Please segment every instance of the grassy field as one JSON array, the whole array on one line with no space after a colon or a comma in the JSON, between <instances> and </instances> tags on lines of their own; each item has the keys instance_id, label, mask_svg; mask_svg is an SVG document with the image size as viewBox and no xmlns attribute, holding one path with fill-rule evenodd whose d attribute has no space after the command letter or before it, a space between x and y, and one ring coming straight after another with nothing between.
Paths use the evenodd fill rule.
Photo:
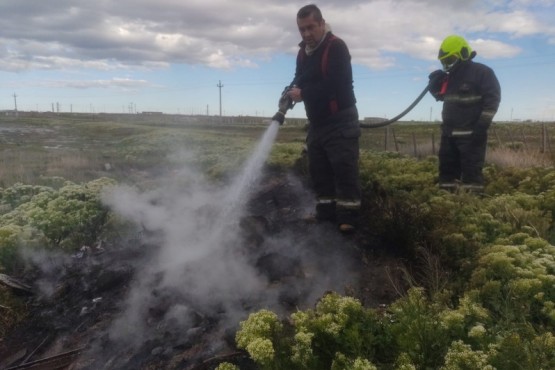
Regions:
<instances>
[{"instance_id":1,"label":"grassy field","mask_svg":"<svg viewBox=\"0 0 555 370\"><path fill-rule=\"evenodd\" d=\"M244 159L252 145L265 129L264 125L244 125L203 122L186 117L170 119L129 115L40 115L28 117L0 117L0 186L8 186L18 182L30 184L41 183L43 177L61 177L74 182L88 181L105 175L126 182L133 181L144 175L143 171L160 173L183 161L200 166L208 172L217 173L236 166Z\"/></svg>"},{"instance_id":2,"label":"grassy field","mask_svg":"<svg viewBox=\"0 0 555 370\"><path fill-rule=\"evenodd\" d=\"M308 334L317 343L330 340L329 320L338 317L337 325L350 324L345 330L337 331L327 346L306 347L309 361L317 361L331 353L341 353L346 368L463 369L484 368L509 369L555 369L555 293L554 287L555 246L555 173L549 138L554 124L496 124L489 137L486 193L478 197L463 190L452 193L438 189L436 152L439 146L439 124L399 123L385 128L363 130L361 141L361 181L364 192L359 243L364 262L375 257L376 247L407 263L402 272L410 289L384 309L364 308L351 298L327 295L330 301L296 317L301 319L300 337L286 338L293 330L271 333L276 345L287 345ZM14 117L0 117L0 187L3 192L3 223L0 227L0 271L19 272L17 253L21 246L74 252L107 236L122 240L119 220L111 218L97 198L105 179L93 181L103 176L144 189L185 166L194 166L217 182L236 172L267 129L267 122L250 117L227 119L182 116L45 114ZM300 158L306 136L305 123L300 119L281 126L268 161L270 165L288 167ZM0 308L9 314L0 319L0 334L24 318L25 304L0 286ZM243 330L240 347L247 350L255 361L259 344L273 343L258 336L261 330ZM288 355L293 349L285 348L272 357L272 369L336 368L328 366L292 366ZM262 309L262 319L275 321L278 329L278 319ZM356 348L347 360L343 354L343 348ZM65 179L82 185L59 185ZM365 360L366 367L356 367L351 364ZM56 185L45 187L16 184ZM242 329L255 328L259 325L245 325ZM369 360L381 366L371 368Z\"/></svg>"},{"instance_id":3,"label":"grassy field","mask_svg":"<svg viewBox=\"0 0 555 370\"><path fill-rule=\"evenodd\" d=\"M40 184L50 177L60 177L75 182L82 182L105 176L124 182L136 182L145 177L145 170L153 177L184 163L197 166L204 172L215 177L223 176L239 166L267 127L267 122L260 118L225 118L196 116L147 115L23 114L17 117L5 116L0 117L0 186L6 187L15 183ZM517 124L497 124L490 134L488 160L504 166L552 165L550 137L554 124ZM361 140L361 150L392 151L422 158L436 154L439 147L440 128L438 123L412 123L400 122L385 128L363 129ZM305 120L288 120L280 129L270 161L291 163L300 155L306 135Z\"/></svg>"}]
</instances>

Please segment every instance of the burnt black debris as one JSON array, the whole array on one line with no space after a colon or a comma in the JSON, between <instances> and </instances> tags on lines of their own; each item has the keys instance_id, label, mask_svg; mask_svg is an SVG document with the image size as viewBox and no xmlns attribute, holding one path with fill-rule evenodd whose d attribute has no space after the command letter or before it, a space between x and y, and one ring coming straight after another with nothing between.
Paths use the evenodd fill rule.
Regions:
<instances>
[{"instance_id":1,"label":"burnt black debris","mask_svg":"<svg viewBox=\"0 0 555 370\"><path fill-rule=\"evenodd\" d=\"M130 237L126 240L106 241L98 247L84 248L65 259L54 269L47 272L37 269L29 273L26 280L0 275L0 281L23 293L30 312L28 318L0 341L0 369L47 368L58 360L60 369L175 369L208 370L225 361L240 365L242 370L257 369L246 354L235 347L234 338L240 321L271 302L272 308L281 315L287 315L295 310L311 307L326 291L335 290L342 294L352 294L368 306L379 307L398 298L390 284L399 261L367 252L369 237L361 232L348 238L339 234L332 224L308 224L302 220L311 206L312 196L298 176L269 169L248 203L246 213L239 221L238 253L245 255L263 283L267 285L266 297L250 296L240 298L240 311L221 302L201 306L187 291L188 287L145 287L148 293L135 328L131 327L131 339L115 336L112 327L125 310L130 287L138 281L158 247L150 238ZM160 272L155 279L164 279L164 273Z\"/></svg>"}]
</instances>

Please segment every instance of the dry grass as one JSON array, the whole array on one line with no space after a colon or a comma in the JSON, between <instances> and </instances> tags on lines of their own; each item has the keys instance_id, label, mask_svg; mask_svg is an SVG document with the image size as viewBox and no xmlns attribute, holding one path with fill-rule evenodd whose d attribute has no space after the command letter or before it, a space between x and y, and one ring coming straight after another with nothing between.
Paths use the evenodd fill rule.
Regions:
<instances>
[{"instance_id":1,"label":"dry grass","mask_svg":"<svg viewBox=\"0 0 555 370\"><path fill-rule=\"evenodd\" d=\"M421 143L417 143L416 146L413 144L408 145L408 144L404 145L399 148L399 152L408 155L419 158L426 158L433 155L437 155L437 152L439 148L439 144L433 142L431 140Z\"/></svg>"},{"instance_id":2,"label":"dry grass","mask_svg":"<svg viewBox=\"0 0 555 370\"><path fill-rule=\"evenodd\" d=\"M0 186L9 186L18 182L25 183L29 183L36 178L36 167L34 164L40 156L35 153L25 153L13 150L4 150L0 156Z\"/></svg>"},{"instance_id":3,"label":"dry grass","mask_svg":"<svg viewBox=\"0 0 555 370\"><path fill-rule=\"evenodd\" d=\"M76 150L56 150L55 152L49 151L5 151L0 157L0 187L7 187L19 182L26 184L32 184L37 182L37 179L44 176L51 177L59 176L69 180L78 182L83 181L88 181L91 173L103 170L105 165L100 158L75 151Z\"/></svg>"},{"instance_id":4,"label":"dry grass","mask_svg":"<svg viewBox=\"0 0 555 370\"><path fill-rule=\"evenodd\" d=\"M73 177L77 174L92 170L98 170L102 169L103 164L99 162L99 159L95 158L91 158L90 153L88 156L82 153L77 153L70 151L63 151L55 153L50 152L47 159L45 173L46 176L58 176L66 178ZM86 176L77 176L81 178Z\"/></svg>"},{"instance_id":5,"label":"dry grass","mask_svg":"<svg viewBox=\"0 0 555 370\"><path fill-rule=\"evenodd\" d=\"M486 157L486 162L497 165L502 168L510 167L515 168L546 167L553 166L553 161L549 153L544 153L537 149L514 149L505 147L489 148Z\"/></svg>"},{"instance_id":6,"label":"dry grass","mask_svg":"<svg viewBox=\"0 0 555 370\"><path fill-rule=\"evenodd\" d=\"M511 168L549 167L554 165L553 159L551 153L547 152L542 152L539 148L527 149L523 147L514 148L504 146L500 147L489 147L486 154L486 162L496 165L503 168ZM437 155L439 148L439 143L434 143L430 141L418 143L416 147L412 144L404 144L399 146L399 152L411 156L419 158L425 158L429 156Z\"/></svg>"}]
</instances>

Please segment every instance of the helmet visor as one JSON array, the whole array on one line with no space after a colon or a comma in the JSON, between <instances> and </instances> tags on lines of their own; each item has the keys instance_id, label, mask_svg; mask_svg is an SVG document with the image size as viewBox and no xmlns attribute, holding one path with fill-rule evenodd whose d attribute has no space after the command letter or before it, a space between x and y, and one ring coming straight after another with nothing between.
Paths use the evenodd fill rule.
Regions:
<instances>
[{"instance_id":1,"label":"helmet visor","mask_svg":"<svg viewBox=\"0 0 555 370\"><path fill-rule=\"evenodd\" d=\"M440 60L443 66L444 71L448 71L452 69L454 65L458 62L459 58L455 55L450 55Z\"/></svg>"}]
</instances>

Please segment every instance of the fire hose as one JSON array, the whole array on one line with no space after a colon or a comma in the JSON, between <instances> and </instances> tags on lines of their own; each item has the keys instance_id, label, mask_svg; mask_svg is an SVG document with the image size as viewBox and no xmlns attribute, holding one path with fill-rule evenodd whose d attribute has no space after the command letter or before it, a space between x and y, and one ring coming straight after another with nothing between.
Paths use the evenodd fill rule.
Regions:
<instances>
[{"instance_id":1,"label":"fire hose","mask_svg":"<svg viewBox=\"0 0 555 370\"><path fill-rule=\"evenodd\" d=\"M391 124L399 120L415 107L419 103L429 90L429 85L428 84L418 96L404 111L392 118L384 120L379 122L371 123L360 123L360 128L377 128L386 126ZM286 111L294 107L295 103L287 94L288 90L293 86L286 86L282 94L278 104L279 109L276 113L272 118L273 121L277 121L281 125L284 123Z\"/></svg>"},{"instance_id":2,"label":"fire hose","mask_svg":"<svg viewBox=\"0 0 555 370\"><path fill-rule=\"evenodd\" d=\"M381 122L369 123L361 123L360 126L362 128L377 128L386 126L393 123L397 121L407 114L410 111L419 103L429 90L429 85L426 86L416 99L402 112L396 116L390 119Z\"/></svg>"}]
</instances>

